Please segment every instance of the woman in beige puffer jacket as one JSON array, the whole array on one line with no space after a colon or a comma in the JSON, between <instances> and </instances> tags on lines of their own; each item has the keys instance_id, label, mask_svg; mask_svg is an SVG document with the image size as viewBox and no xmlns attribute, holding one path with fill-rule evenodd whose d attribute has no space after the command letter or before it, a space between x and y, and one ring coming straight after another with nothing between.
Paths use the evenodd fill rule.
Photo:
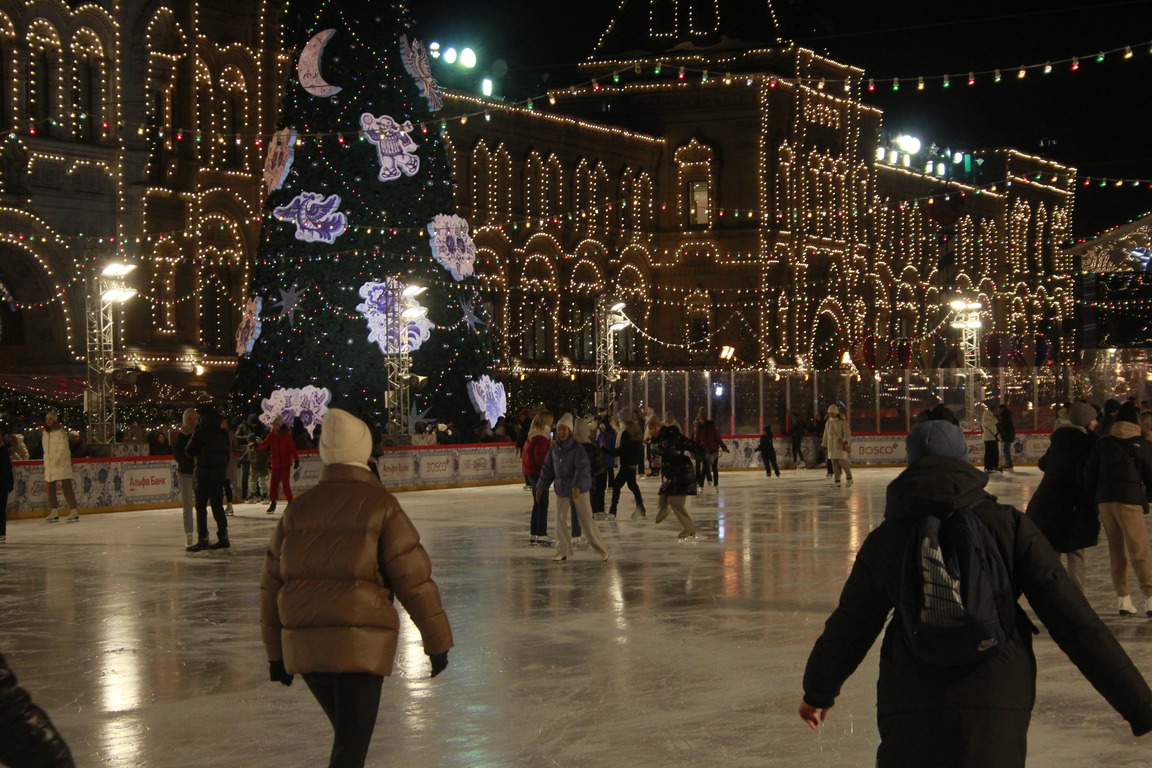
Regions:
<instances>
[{"instance_id":1,"label":"woman in beige puffer jacket","mask_svg":"<svg viewBox=\"0 0 1152 768\"><path fill-rule=\"evenodd\" d=\"M853 483L853 477L849 457L851 433L848 423L837 405L833 404L828 406L826 422L821 445L827 452L828 459L832 462L834 473L834 483L838 489L841 484L841 473L844 472L849 488Z\"/></svg>"}]
</instances>

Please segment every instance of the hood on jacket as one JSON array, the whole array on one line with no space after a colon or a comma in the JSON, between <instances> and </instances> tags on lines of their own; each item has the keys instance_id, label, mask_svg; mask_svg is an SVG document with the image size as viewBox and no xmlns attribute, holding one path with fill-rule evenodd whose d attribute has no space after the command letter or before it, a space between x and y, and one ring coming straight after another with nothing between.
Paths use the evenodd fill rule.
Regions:
<instances>
[{"instance_id":1,"label":"hood on jacket","mask_svg":"<svg viewBox=\"0 0 1152 768\"><path fill-rule=\"evenodd\" d=\"M1117 421L1112 426L1109 432L1110 435L1123 439L1127 439L1140 436L1143 432L1138 424L1127 421Z\"/></svg>"},{"instance_id":2,"label":"hood on jacket","mask_svg":"<svg viewBox=\"0 0 1152 768\"><path fill-rule=\"evenodd\" d=\"M886 507L884 515L886 519L919 518L934 513L938 514L973 504L991 496L984 490L989 478L986 473L959 459L943 456L927 456L905 470L888 486Z\"/></svg>"}]
</instances>

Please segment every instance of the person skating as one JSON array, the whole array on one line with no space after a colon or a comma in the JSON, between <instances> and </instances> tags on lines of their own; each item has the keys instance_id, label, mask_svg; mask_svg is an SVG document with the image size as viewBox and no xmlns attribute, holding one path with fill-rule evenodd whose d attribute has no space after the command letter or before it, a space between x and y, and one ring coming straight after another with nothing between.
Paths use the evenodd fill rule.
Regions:
<instances>
[{"instance_id":1,"label":"person skating","mask_svg":"<svg viewBox=\"0 0 1152 768\"><path fill-rule=\"evenodd\" d=\"M324 466L318 484L289 503L271 538L260 583L260 621L271 681L291 685L296 674L300 674L332 725L334 735L329 768L362 768L376 724L383 678L392 674L398 645L400 621L393 598L405 608L419 632L434 678L447 668L453 637L436 582L432 580L430 560L413 523L368 465L373 443L367 424L346 411L332 407L325 416L318 449Z\"/></svg>"},{"instance_id":2,"label":"person skating","mask_svg":"<svg viewBox=\"0 0 1152 768\"><path fill-rule=\"evenodd\" d=\"M771 477L773 470L778 478L780 473L777 463L777 458L771 425L765 424L764 429L757 446L754 451L760 453L765 470L766 476Z\"/></svg>"},{"instance_id":3,"label":"person skating","mask_svg":"<svg viewBox=\"0 0 1152 768\"><path fill-rule=\"evenodd\" d=\"M259 448L260 438L257 434L250 434L248 438L248 444L245 454L249 469L250 494L246 500L251 503L259 503L268 500L269 464L269 451Z\"/></svg>"},{"instance_id":4,"label":"person skating","mask_svg":"<svg viewBox=\"0 0 1152 768\"><path fill-rule=\"evenodd\" d=\"M41 441L43 449L43 462L44 482L47 489L49 513L45 518L45 522L57 522L60 518L57 508L57 499L56 484L59 483L69 510L67 522L78 522L79 518L73 483L72 457L71 446L67 429L58 421L58 413L53 410L46 413L41 435Z\"/></svg>"},{"instance_id":5,"label":"person skating","mask_svg":"<svg viewBox=\"0 0 1152 768\"><path fill-rule=\"evenodd\" d=\"M703 457L705 453L704 447L685 437L675 423L666 424L653 417L648 423L651 441L660 459L661 483L658 493L659 500L655 523L660 525L667 517L670 510L676 515L682 529L678 535L679 540L696 539L697 527L687 511L686 504L687 495L696 495L697 488L692 459Z\"/></svg>"},{"instance_id":6,"label":"person skating","mask_svg":"<svg viewBox=\"0 0 1152 768\"><path fill-rule=\"evenodd\" d=\"M186 536L186 548L195 544L195 496L194 479L195 459L186 452L187 445L199 423L199 415L195 408L187 408L183 413L181 425L178 429L173 444L173 453L176 464L177 480L180 492L183 515L183 525Z\"/></svg>"},{"instance_id":7,"label":"person skating","mask_svg":"<svg viewBox=\"0 0 1152 768\"><path fill-rule=\"evenodd\" d=\"M996 410L991 402L984 403L985 409L981 417L982 437L985 449L984 468L987 473L999 471L999 421Z\"/></svg>"},{"instance_id":8,"label":"person skating","mask_svg":"<svg viewBox=\"0 0 1152 768\"><path fill-rule=\"evenodd\" d=\"M617 458L610 452L615 448L618 436L608 417L604 416L597 421L596 428L595 442L601 452L605 470L603 475L594 475L593 504L594 514L599 506L599 511L603 512L608 488L612 486L615 480L617 465ZM607 515L610 520L614 520L616 516L615 508L611 507Z\"/></svg>"},{"instance_id":9,"label":"person skating","mask_svg":"<svg viewBox=\"0 0 1152 768\"><path fill-rule=\"evenodd\" d=\"M877 716L880 735L876 768L1024 768L1028 727L1035 700L1036 662L1032 647L1033 625L1016 601L1023 593L1054 641L1139 737L1152 729L1152 692L1128 656L1061 567L1054 552L1029 518L985 492L988 475L967 463L967 447L959 428L939 420L917 424L907 439L909 467L889 485L883 522L864 540L836 607L807 659L799 715L814 730L825 720L847 678L856 670L885 626L877 688ZM944 666L924 661L914 654L900 610L906 551L925 515L949 516L959 509L969 509L989 531L1011 577L1011 592L996 597L1007 640L1001 651L972 665Z\"/></svg>"},{"instance_id":10,"label":"person skating","mask_svg":"<svg viewBox=\"0 0 1152 768\"><path fill-rule=\"evenodd\" d=\"M1015 430L1012 412L1006 404L1002 404L998 416L998 428L999 438L1003 446L1003 456L1001 466L1003 470L1010 471L1014 470L1013 458L1012 453L1015 441Z\"/></svg>"},{"instance_id":11,"label":"person skating","mask_svg":"<svg viewBox=\"0 0 1152 768\"><path fill-rule=\"evenodd\" d=\"M836 488L841 488L841 477L842 471L846 478L846 486L851 487L853 483L853 478L850 461L850 451L851 431L846 419L837 405L833 404L828 407L821 445L825 449L828 460L832 463L834 484Z\"/></svg>"},{"instance_id":12,"label":"person skating","mask_svg":"<svg viewBox=\"0 0 1152 768\"><path fill-rule=\"evenodd\" d=\"M645 518L646 514L641 491L637 482L637 474L643 465L645 448L642 432L638 422L630 419L620 422L618 447L614 449L604 448L605 453L619 459L619 468L612 485L612 495L609 510L609 517L616 518L621 488L627 485L634 497L635 506L630 519Z\"/></svg>"},{"instance_id":13,"label":"person skating","mask_svg":"<svg viewBox=\"0 0 1152 768\"><path fill-rule=\"evenodd\" d=\"M230 545L227 519L223 501L228 465L231 459L231 435L222 427L219 415L212 406L202 406L199 411L200 423L188 442L185 452L195 460L194 474L195 504L198 539L196 543L187 547L186 551L192 553L208 550L228 549ZM217 541L210 544L207 517L209 503L217 526Z\"/></svg>"},{"instance_id":14,"label":"person skating","mask_svg":"<svg viewBox=\"0 0 1152 768\"><path fill-rule=\"evenodd\" d=\"M544 487L539 482L541 469L551 447L552 414L545 410L537 412L530 422L521 454L521 466L522 472L533 493L533 504L530 515L530 543L552 546L556 542L547 536L548 494L537 494L536 491Z\"/></svg>"},{"instance_id":15,"label":"person skating","mask_svg":"<svg viewBox=\"0 0 1152 768\"><path fill-rule=\"evenodd\" d=\"M710 478L713 489L718 488L718 457L720 452L728 453L729 451L720 434L719 430L714 421L707 417L705 409L701 407L698 411L698 416L692 440L704 448L705 454L702 460L697 459L696 483L699 488L704 488L706 483Z\"/></svg>"},{"instance_id":16,"label":"person skating","mask_svg":"<svg viewBox=\"0 0 1152 768\"><path fill-rule=\"evenodd\" d=\"M290 483L292 470L299 467L299 456L291 430L284 423L282 416L276 416L273 421L271 431L261 442L259 447L268 451L270 458L270 482L269 494L271 502L266 514L273 514L277 506L280 488L282 487L286 501L292 501L293 497Z\"/></svg>"},{"instance_id":17,"label":"person skating","mask_svg":"<svg viewBox=\"0 0 1152 768\"><path fill-rule=\"evenodd\" d=\"M610 556L600 537L597 522L593 519L589 496L592 483L590 462L584 446L573 437L575 421L571 413L565 413L556 424L556 442L550 449L543 463L535 496L541 497L551 485L555 494L557 541L557 550L553 560L562 563L573 556L572 538L568 529L569 519L573 506L582 530L592 548L605 560Z\"/></svg>"},{"instance_id":18,"label":"person skating","mask_svg":"<svg viewBox=\"0 0 1152 768\"><path fill-rule=\"evenodd\" d=\"M801 416L798 409L793 408L790 413L788 428L788 434L791 440L791 447L794 464L794 469L800 469L806 467L802 453L802 445L804 436L807 434L808 426L805 420Z\"/></svg>"}]
</instances>

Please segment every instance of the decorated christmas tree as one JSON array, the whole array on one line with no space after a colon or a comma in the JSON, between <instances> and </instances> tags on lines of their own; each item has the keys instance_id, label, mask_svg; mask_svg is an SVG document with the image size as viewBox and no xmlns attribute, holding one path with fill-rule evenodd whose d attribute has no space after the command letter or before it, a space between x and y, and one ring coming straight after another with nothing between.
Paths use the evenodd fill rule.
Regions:
<instances>
[{"instance_id":1,"label":"decorated christmas tree","mask_svg":"<svg viewBox=\"0 0 1152 768\"><path fill-rule=\"evenodd\" d=\"M329 403L381 421L407 424L423 418L475 422L502 409L502 386L491 381L492 348L477 279L473 273L475 252L466 221L457 215L446 149L437 117L442 100L407 7L382 0L301 0L287 6L282 47L294 53L276 133L269 139L264 177L267 196L259 248L252 271L251 292L237 338L239 362L235 387L236 404L247 411L263 409L265 420L282 411L310 422ZM410 385L411 408L406 411L394 395L399 358L406 361L399 374Z\"/></svg>"}]
</instances>

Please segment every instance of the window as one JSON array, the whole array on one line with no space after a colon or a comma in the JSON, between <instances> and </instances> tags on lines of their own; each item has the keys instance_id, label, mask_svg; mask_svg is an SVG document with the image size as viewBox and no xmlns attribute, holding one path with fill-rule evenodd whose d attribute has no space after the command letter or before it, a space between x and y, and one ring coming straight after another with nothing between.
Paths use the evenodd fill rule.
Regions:
<instances>
[{"instance_id":1,"label":"window","mask_svg":"<svg viewBox=\"0 0 1152 768\"><path fill-rule=\"evenodd\" d=\"M706 181L689 182L688 188L689 208L689 226L708 226L710 222L711 205L709 185Z\"/></svg>"}]
</instances>

